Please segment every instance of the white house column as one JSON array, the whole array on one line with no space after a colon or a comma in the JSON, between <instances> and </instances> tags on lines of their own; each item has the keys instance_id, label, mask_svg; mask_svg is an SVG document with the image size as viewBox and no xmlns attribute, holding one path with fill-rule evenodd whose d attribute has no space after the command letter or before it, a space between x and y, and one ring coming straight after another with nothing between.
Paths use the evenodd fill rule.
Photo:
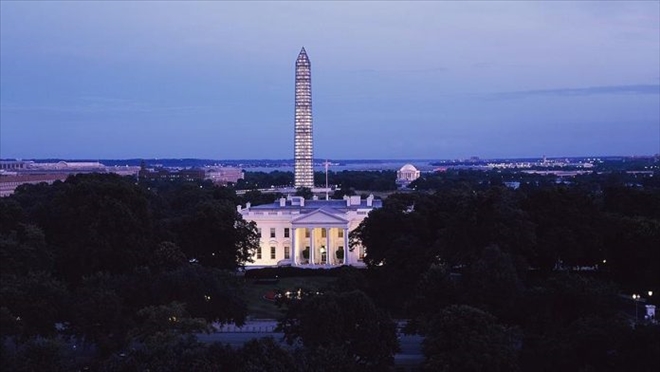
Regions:
<instances>
[{"instance_id":1,"label":"white house column","mask_svg":"<svg viewBox=\"0 0 660 372\"><path fill-rule=\"evenodd\" d=\"M292 227L291 232L291 252L292 264L293 266L297 266L296 247L296 228Z\"/></svg>"},{"instance_id":2,"label":"white house column","mask_svg":"<svg viewBox=\"0 0 660 372\"><path fill-rule=\"evenodd\" d=\"M330 265L332 263L331 254L330 244L331 242L330 238L331 236L330 230L332 230L328 227L326 227L326 264Z\"/></svg>"},{"instance_id":3,"label":"white house column","mask_svg":"<svg viewBox=\"0 0 660 372\"><path fill-rule=\"evenodd\" d=\"M310 264L313 265L314 265L315 253L315 248L314 229L310 227L309 229L310 231L310 256L309 254L310 260Z\"/></svg>"},{"instance_id":4,"label":"white house column","mask_svg":"<svg viewBox=\"0 0 660 372\"><path fill-rule=\"evenodd\" d=\"M344 247L344 258L343 263L344 265L348 265L350 263L349 256L348 236L348 229L346 228L343 229Z\"/></svg>"}]
</instances>

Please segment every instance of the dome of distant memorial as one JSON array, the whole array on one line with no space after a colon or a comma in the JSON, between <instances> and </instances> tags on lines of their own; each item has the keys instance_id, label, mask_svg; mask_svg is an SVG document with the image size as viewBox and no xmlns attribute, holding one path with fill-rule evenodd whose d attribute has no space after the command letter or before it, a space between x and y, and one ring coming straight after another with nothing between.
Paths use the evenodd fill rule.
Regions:
<instances>
[{"instance_id":1,"label":"dome of distant memorial","mask_svg":"<svg viewBox=\"0 0 660 372\"><path fill-rule=\"evenodd\" d=\"M397 177L396 181L399 186L404 187L413 181L419 178L421 173L416 167L411 164L405 164L397 173Z\"/></svg>"},{"instance_id":2,"label":"dome of distant memorial","mask_svg":"<svg viewBox=\"0 0 660 372\"><path fill-rule=\"evenodd\" d=\"M404 166L400 168L400 171L411 171L416 172L417 170L418 169L411 164L405 164Z\"/></svg>"}]
</instances>

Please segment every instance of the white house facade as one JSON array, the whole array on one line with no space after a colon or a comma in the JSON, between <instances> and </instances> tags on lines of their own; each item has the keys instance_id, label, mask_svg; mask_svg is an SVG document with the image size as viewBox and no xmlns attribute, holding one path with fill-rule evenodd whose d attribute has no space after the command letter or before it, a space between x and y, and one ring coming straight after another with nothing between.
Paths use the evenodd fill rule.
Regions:
<instances>
[{"instance_id":1,"label":"white house facade","mask_svg":"<svg viewBox=\"0 0 660 372\"><path fill-rule=\"evenodd\" d=\"M255 221L260 234L260 247L252 258L254 262L246 264L246 267L291 266L306 267L328 267L344 265L363 266L364 248L356 247L353 251L349 250L349 233L361 223L371 210L381 207L382 202L371 195L364 200L359 196L346 197L342 200L306 200L302 197L297 196L282 198L271 204L252 206L248 203L245 207L238 206L238 211L246 221Z\"/></svg>"}]
</instances>

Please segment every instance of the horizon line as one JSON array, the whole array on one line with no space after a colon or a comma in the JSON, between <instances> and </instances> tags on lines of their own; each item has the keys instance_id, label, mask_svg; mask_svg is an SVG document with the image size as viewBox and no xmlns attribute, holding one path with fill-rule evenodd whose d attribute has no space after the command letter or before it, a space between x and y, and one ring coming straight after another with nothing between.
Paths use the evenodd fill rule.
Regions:
<instances>
[{"instance_id":1,"label":"horizon line","mask_svg":"<svg viewBox=\"0 0 660 372\"><path fill-rule=\"evenodd\" d=\"M659 157L660 153L654 154L614 155L555 155L547 156L543 155L539 156L508 156L482 157L477 155L449 158L418 158L414 157L406 158L405 157L399 158L314 158L313 161L323 162L328 161L429 161L458 160L476 158L482 160L517 159L541 159L545 157L546 159L569 158L640 158ZM39 157L21 158L17 157L9 158L0 157L0 161L29 161L48 160L71 161L93 161L110 160L114 161L129 160L200 160L223 161L286 161L294 162L295 158L219 158L197 157L123 157L119 158L105 157Z\"/></svg>"}]
</instances>

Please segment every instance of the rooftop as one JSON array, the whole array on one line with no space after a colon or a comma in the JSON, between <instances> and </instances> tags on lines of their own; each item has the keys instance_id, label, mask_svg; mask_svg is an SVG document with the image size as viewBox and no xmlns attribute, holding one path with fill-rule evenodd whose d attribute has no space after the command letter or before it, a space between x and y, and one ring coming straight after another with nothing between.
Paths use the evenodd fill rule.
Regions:
<instances>
[{"instance_id":1,"label":"rooftop","mask_svg":"<svg viewBox=\"0 0 660 372\"><path fill-rule=\"evenodd\" d=\"M273 203L254 206L246 206L246 209L253 210L280 210L284 209L307 210L325 209L346 210L369 209L378 208L382 207L382 200L376 199L371 195L367 198L361 198L360 196L346 197L342 200L305 200L301 197L291 196L287 198L283 198Z\"/></svg>"}]
</instances>

